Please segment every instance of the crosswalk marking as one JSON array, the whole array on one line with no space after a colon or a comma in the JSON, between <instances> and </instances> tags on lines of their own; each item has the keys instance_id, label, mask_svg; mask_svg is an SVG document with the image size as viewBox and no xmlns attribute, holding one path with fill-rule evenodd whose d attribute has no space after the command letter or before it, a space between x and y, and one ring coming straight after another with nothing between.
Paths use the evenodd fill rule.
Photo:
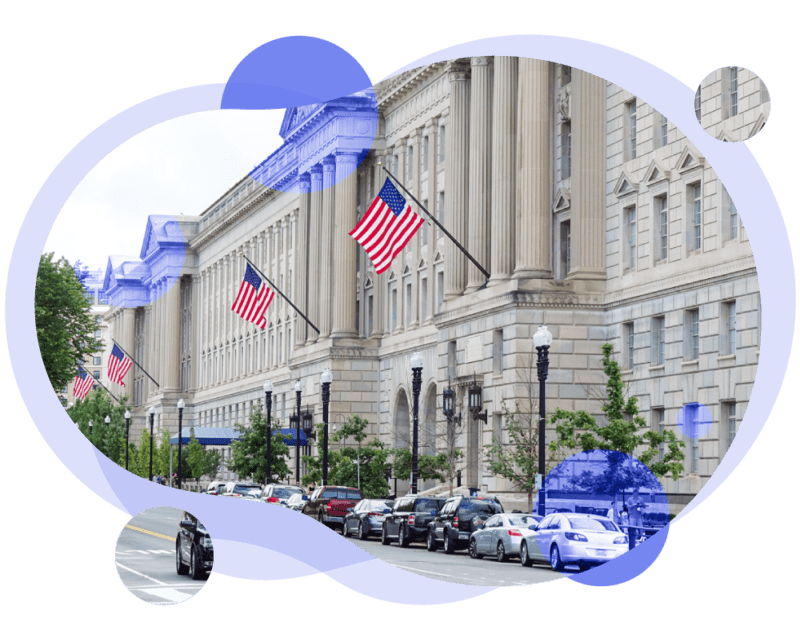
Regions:
<instances>
[{"instance_id":1,"label":"crosswalk marking","mask_svg":"<svg viewBox=\"0 0 800 634\"><path fill-rule=\"evenodd\" d=\"M142 554L167 554L171 555L174 554L174 551L168 550L128 550L124 551L117 551L116 555L133 553Z\"/></svg>"},{"instance_id":2,"label":"crosswalk marking","mask_svg":"<svg viewBox=\"0 0 800 634\"><path fill-rule=\"evenodd\" d=\"M170 588L153 588L151 589L142 589L141 591L162 599L170 603L178 603L192 597L193 595Z\"/></svg>"}]
</instances>

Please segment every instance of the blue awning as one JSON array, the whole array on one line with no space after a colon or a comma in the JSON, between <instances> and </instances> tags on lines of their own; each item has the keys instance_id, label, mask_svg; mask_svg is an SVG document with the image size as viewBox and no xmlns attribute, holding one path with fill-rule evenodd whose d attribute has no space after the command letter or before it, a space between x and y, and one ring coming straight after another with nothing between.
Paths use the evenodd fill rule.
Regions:
<instances>
[{"instance_id":1,"label":"blue awning","mask_svg":"<svg viewBox=\"0 0 800 634\"><path fill-rule=\"evenodd\" d=\"M297 446L297 430L292 428L287 429L273 430L273 436L280 434L283 436L282 441L288 446ZM300 446L307 446L308 444L304 431L300 429Z\"/></svg>"},{"instance_id":2,"label":"blue awning","mask_svg":"<svg viewBox=\"0 0 800 634\"><path fill-rule=\"evenodd\" d=\"M230 445L232 440L238 439L240 435L234 428L216 427L194 427L194 434L198 441L202 445ZM191 429L183 428L181 438L181 445L188 445L190 441L190 433ZM178 445L178 433L172 435L170 442L171 445Z\"/></svg>"}]
</instances>

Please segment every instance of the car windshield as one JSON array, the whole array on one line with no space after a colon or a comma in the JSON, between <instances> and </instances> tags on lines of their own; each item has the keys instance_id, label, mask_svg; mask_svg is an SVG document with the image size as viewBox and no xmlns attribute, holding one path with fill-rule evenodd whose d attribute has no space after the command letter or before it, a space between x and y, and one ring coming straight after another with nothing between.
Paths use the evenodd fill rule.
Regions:
<instances>
[{"instance_id":1,"label":"car windshield","mask_svg":"<svg viewBox=\"0 0 800 634\"><path fill-rule=\"evenodd\" d=\"M338 499L357 500L361 500L362 498L361 494L357 491L353 491L345 489L328 489L323 491L321 497L323 499Z\"/></svg>"},{"instance_id":2,"label":"car windshield","mask_svg":"<svg viewBox=\"0 0 800 634\"><path fill-rule=\"evenodd\" d=\"M518 516L516 517L509 517L508 519L509 523L513 526L525 527L537 522L532 516Z\"/></svg>"},{"instance_id":3,"label":"car windshield","mask_svg":"<svg viewBox=\"0 0 800 634\"><path fill-rule=\"evenodd\" d=\"M373 500L368 503L368 510L373 511L382 511L389 508L388 503L382 500Z\"/></svg>"},{"instance_id":4,"label":"car windshield","mask_svg":"<svg viewBox=\"0 0 800 634\"><path fill-rule=\"evenodd\" d=\"M439 501L431 500L419 500L415 510L421 513L436 513L440 507Z\"/></svg>"},{"instance_id":5,"label":"car windshield","mask_svg":"<svg viewBox=\"0 0 800 634\"><path fill-rule=\"evenodd\" d=\"M299 493L295 489L283 488L275 488L272 492L272 496L283 499L291 497L293 495Z\"/></svg>"},{"instance_id":6,"label":"car windshield","mask_svg":"<svg viewBox=\"0 0 800 634\"><path fill-rule=\"evenodd\" d=\"M258 493L260 490L260 486L256 485L235 485L233 489L233 493L237 494Z\"/></svg>"},{"instance_id":7,"label":"car windshield","mask_svg":"<svg viewBox=\"0 0 800 634\"><path fill-rule=\"evenodd\" d=\"M571 528L576 529L617 532L619 530L614 523L607 520L591 518L585 517L587 518L569 518L569 521Z\"/></svg>"},{"instance_id":8,"label":"car windshield","mask_svg":"<svg viewBox=\"0 0 800 634\"><path fill-rule=\"evenodd\" d=\"M459 515L464 514L482 514L493 515L502 511L497 503L486 501L464 501L459 508Z\"/></svg>"}]
</instances>

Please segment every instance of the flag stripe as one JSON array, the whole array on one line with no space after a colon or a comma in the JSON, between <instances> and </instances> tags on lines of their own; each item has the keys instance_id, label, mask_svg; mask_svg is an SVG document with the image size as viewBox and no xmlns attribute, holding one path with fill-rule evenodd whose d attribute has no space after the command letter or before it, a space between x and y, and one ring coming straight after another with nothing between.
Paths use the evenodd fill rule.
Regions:
<instances>
[{"instance_id":1,"label":"flag stripe","mask_svg":"<svg viewBox=\"0 0 800 634\"><path fill-rule=\"evenodd\" d=\"M275 293L256 273L254 269L248 264L246 268L246 272L231 310L244 319L253 323L262 329L266 327L266 311Z\"/></svg>"}]
</instances>

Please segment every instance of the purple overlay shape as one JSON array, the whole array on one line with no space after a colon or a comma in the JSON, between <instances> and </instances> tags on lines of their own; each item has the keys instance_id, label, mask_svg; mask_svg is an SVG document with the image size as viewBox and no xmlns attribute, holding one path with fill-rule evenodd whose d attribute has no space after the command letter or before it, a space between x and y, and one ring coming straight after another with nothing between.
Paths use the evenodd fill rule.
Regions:
<instances>
[{"instance_id":1,"label":"purple overlay shape","mask_svg":"<svg viewBox=\"0 0 800 634\"><path fill-rule=\"evenodd\" d=\"M711 428L713 422L710 410L705 406L699 403L688 403L681 408L678 413L677 424L679 429L684 436L691 438L699 438L707 434Z\"/></svg>"}]
</instances>

